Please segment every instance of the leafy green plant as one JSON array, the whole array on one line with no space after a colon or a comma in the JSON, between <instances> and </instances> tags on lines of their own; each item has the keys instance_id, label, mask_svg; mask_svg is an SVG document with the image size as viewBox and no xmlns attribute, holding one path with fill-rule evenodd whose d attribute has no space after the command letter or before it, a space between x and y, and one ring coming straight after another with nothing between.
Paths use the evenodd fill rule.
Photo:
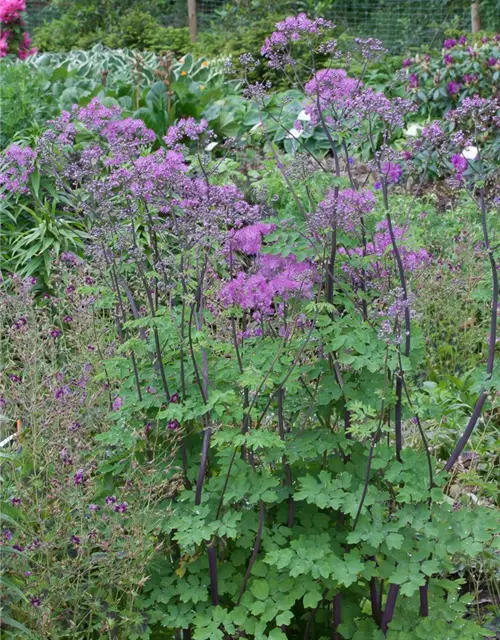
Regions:
<instances>
[{"instance_id":1,"label":"leafy green plant","mask_svg":"<svg viewBox=\"0 0 500 640\"><path fill-rule=\"evenodd\" d=\"M2 103L1 108L2 126L0 132L0 148L4 149L13 141L23 137L27 138L33 141L43 128L45 121L57 113L57 105L47 86L45 74L41 71L32 68L24 63L15 65L2 61L1 65L2 85Z\"/></svg>"}]
</instances>

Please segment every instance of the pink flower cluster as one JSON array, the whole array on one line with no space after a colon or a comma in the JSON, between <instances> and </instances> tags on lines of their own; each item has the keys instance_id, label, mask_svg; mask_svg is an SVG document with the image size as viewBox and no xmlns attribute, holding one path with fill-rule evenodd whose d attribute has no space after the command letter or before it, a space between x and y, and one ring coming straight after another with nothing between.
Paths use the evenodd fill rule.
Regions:
<instances>
[{"instance_id":1,"label":"pink flower cluster","mask_svg":"<svg viewBox=\"0 0 500 640\"><path fill-rule=\"evenodd\" d=\"M312 265L307 261L298 262L296 257L293 253L286 257L264 254L257 259L258 271L250 275L241 271L235 278L225 284L220 291L219 297L222 303L226 306L236 305L245 310L263 313L269 315L275 312L275 299L287 300L295 295L304 298L311 298L315 275Z\"/></svg>"},{"instance_id":2,"label":"pink flower cluster","mask_svg":"<svg viewBox=\"0 0 500 640\"><path fill-rule=\"evenodd\" d=\"M262 238L267 235L273 232L276 228L276 224L258 222L258 223L252 225L248 225L231 233L230 238L231 247L239 251L248 255L254 255L260 252L262 245Z\"/></svg>"},{"instance_id":3,"label":"pink flower cluster","mask_svg":"<svg viewBox=\"0 0 500 640\"><path fill-rule=\"evenodd\" d=\"M24 22L21 15L26 9L25 0L2 0L0 7L0 23L1 27L0 36L0 58L5 56L9 53L16 53L18 57L22 60L35 53L37 49L31 47L31 40L29 34L24 29ZM4 29L4 25L8 27Z\"/></svg>"}]
</instances>

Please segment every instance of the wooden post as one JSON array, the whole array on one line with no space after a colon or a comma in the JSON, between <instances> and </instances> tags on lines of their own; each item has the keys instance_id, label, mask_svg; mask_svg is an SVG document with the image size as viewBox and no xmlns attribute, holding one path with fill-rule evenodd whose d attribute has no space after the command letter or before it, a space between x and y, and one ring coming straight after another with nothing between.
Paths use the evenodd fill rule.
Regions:
<instances>
[{"instance_id":1,"label":"wooden post","mask_svg":"<svg viewBox=\"0 0 500 640\"><path fill-rule=\"evenodd\" d=\"M189 27L191 39L192 42L196 42L197 38L197 25L196 4L196 0L187 0L188 13Z\"/></svg>"},{"instance_id":2,"label":"wooden post","mask_svg":"<svg viewBox=\"0 0 500 640\"><path fill-rule=\"evenodd\" d=\"M471 24L473 33L478 33L481 28L479 10L479 0L474 0L471 6Z\"/></svg>"}]
</instances>

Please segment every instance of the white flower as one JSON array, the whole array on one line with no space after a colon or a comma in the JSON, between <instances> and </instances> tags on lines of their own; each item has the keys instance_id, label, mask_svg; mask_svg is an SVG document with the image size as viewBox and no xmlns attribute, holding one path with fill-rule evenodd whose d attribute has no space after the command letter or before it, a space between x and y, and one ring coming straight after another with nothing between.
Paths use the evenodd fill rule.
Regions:
<instances>
[{"instance_id":1,"label":"white flower","mask_svg":"<svg viewBox=\"0 0 500 640\"><path fill-rule=\"evenodd\" d=\"M287 134L287 138L293 138L297 139L301 136L302 132L302 131L297 130L296 128L291 128Z\"/></svg>"},{"instance_id":2,"label":"white flower","mask_svg":"<svg viewBox=\"0 0 500 640\"><path fill-rule=\"evenodd\" d=\"M296 120L308 122L311 120L311 116L304 110L302 110L298 115Z\"/></svg>"},{"instance_id":3,"label":"white flower","mask_svg":"<svg viewBox=\"0 0 500 640\"><path fill-rule=\"evenodd\" d=\"M423 128L422 126L415 123L409 125L408 129L405 131L405 135L408 136L412 137L416 137L418 134Z\"/></svg>"},{"instance_id":4,"label":"white flower","mask_svg":"<svg viewBox=\"0 0 500 640\"><path fill-rule=\"evenodd\" d=\"M473 146L467 146L462 153L462 156L468 160L475 160L477 157L479 152L477 147Z\"/></svg>"},{"instance_id":5,"label":"white flower","mask_svg":"<svg viewBox=\"0 0 500 640\"><path fill-rule=\"evenodd\" d=\"M262 124L261 122L257 122L250 130L249 133L253 133L262 126Z\"/></svg>"},{"instance_id":6,"label":"white flower","mask_svg":"<svg viewBox=\"0 0 500 640\"><path fill-rule=\"evenodd\" d=\"M205 146L205 151L211 151L219 144L216 142L212 142Z\"/></svg>"}]
</instances>

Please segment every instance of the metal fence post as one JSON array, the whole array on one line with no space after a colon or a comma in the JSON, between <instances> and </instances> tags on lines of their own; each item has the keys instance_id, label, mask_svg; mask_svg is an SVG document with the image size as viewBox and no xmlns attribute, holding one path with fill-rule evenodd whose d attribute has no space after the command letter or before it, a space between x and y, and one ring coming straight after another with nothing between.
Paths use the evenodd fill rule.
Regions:
<instances>
[{"instance_id":1,"label":"metal fence post","mask_svg":"<svg viewBox=\"0 0 500 640\"><path fill-rule=\"evenodd\" d=\"M187 0L188 13L189 27L191 39L192 42L196 42L197 38L197 25L196 4L196 0Z\"/></svg>"}]
</instances>

